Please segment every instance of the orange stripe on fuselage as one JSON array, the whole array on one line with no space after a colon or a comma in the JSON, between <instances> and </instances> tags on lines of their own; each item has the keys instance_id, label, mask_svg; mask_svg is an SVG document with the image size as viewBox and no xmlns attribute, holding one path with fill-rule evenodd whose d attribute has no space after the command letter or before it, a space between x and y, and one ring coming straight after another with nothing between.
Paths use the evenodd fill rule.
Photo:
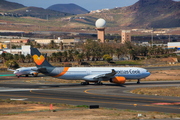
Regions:
<instances>
[{"instance_id":1,"label":"orange stripe on fuselage","mask_svg":"<svg viewBox=\"0 0 180 120\"><path fill-rule=\"evenodd\" d=\"M63 75L68 71L69 67L65 67L63 71L59 74L55 76L52 77L59 77Z\"/></svg>"}]
</instances>

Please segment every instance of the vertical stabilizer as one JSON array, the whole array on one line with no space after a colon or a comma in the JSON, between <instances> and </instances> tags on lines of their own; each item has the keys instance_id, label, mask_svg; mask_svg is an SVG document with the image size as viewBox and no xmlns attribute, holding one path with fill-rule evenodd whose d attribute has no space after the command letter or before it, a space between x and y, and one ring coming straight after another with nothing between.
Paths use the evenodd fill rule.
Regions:
<instances>
[{"instance_id":1,"label":"vertical stabilizer","mask_svg":"<svg viewBox=\"0 0 180 120\"><path fill-rule=\"evenodd\" d=\"M46 59L47 54L44 55L46 56L41 55L41 54L37 48L31 48L31 54L35 63L38 68L41 67L53 67Z\"/></svg>"}]
</instances>

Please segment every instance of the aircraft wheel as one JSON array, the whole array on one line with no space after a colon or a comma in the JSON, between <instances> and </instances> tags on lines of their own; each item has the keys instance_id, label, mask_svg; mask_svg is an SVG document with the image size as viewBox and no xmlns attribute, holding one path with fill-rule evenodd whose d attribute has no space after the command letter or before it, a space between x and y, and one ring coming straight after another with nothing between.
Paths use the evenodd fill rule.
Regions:
<instances>
[{"instance_id":1,"label":"aircraft wheel","mask_svg":"<svg viewBox=\"0 0 180 120\"><path fill-rule=\"evenodd\" d=\"M89 82L81 82L81 85L89 85Z\"/></svg>"},{"instance_id":2,"label":"aircraft wheel","mask_svg":"<svg viewBox=\"0 0 180 120\"><path fill-rule=\"evenodd\" d=\"M140 84L140 79L138 79L137 84Z\"/></svg>"},{"instance_id":3,"label":"aircraft wheel","mask_svg":"<svg viewBox=\"0 0 180 120\"><path fill-rule=\"evenodd\" d=\"M99 85L103 85L103 83L101 82L97 82L94 84Z\"/></svg>"},{"instance_id":4,"label":"aircraft wheel","mask_svg":"<svg viewBox=\"0 0 180 120\"><path fill-rule=\"evenodd\" d=\"M28 77L28 75L25 76Z\"/></svg>"}]
</instances>

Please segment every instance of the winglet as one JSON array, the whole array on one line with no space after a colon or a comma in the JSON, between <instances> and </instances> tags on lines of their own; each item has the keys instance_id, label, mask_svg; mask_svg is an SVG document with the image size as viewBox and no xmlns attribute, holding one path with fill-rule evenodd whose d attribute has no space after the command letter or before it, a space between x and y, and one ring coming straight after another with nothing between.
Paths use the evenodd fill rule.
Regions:
<instances>
[{"instance_id":1,"label":"winglet","mask_svg":"<svg viewBox=\"0 0 180 120\"><path fill-rule=\"evenodd\" d=\"M112 69L112 73L118 73L113 69Z\"/></svg>"}]
</instances>

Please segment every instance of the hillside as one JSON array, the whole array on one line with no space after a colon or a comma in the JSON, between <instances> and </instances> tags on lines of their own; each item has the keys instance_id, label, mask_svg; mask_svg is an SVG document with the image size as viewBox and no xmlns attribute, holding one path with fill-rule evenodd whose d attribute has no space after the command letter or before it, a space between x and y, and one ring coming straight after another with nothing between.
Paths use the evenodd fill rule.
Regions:
<instances>
[{"instance_id":1,"label":"hillside","mask_svg":"<svg viewBox=\"0 0 180 120\"><path fill-rule=\"evenodd\" d=\"M80 14L76 12L82 10L78 7L79 8L75 10L70 9L70 5L74 9L76 5L72 4L64 5L65 9L74 11L74 13L79 15L74 15L68 13L60 12L53 10L46 9L34 7L24 7L21 5L15 3L7 2L3 0L0 0L0 3L4 3L8 11L1 7L0 8L6 11L0 12L0 23L1 21L0 27L1 29L18 30L27 30L26 26L24 24L28 24L32 25L28 29L30 31L40 30L47 31L51 30L57 31L55 30L70 31L77 31L84 32L83 28L84 29L92 30L91 32L95 32L95 21L99 18L104 18L107 22L107 27L106 31L110 31L119 33L119 29L148 28L146 29L157 28L163 28L180 27L180 2L176 2L172 0L140 0L134 4L130 6L125 7L121 7L108 10L103 10L100 12L90 13L84 12L87 14ZM20 25L18 24L16 27L14 23L24 23ZM174 33L179 35L179 29ZM35 26L41 26L39 27L33 27ZM59 7L62 5L61 3ZM69 7L65 7L66 5ZM14 9L14 7L18 9ZM58 4L57 8L58 10Z\"/></svg>"},{"instance_id":2,"label":"hillside","mask_svg":"<svg viewBox=\"0 0 180 120\"><path fill-rule=\"evenodd\" d=\"M51 6L46 9L48 9L56 11L69 13L74 14L85 14L89 12L89 11L75 4L69 3L71 4L56 4Z\"/></svg>"},{"instance_id":3,"label":"hillside","mask_svg":"<svg viewBox=\"0 0 180 120\"><path fill-rule=\"evenodd\" d=\"M99 13L87 14L83 16L88 20L83 22L89 24L89 21L92 21L91 25L92 23L93 25L95 21L94 20L99 18L104 18L107 22L107 27L118 27L143 28L165 28L176 27L180 27L180 2L176 2L171 0L139 0L139 1L134 4L135 5L125 7L117 8L116 8ZM78 22L83 23L80 21L76 20L76 22ZM91 18L95 19L93 20Z\"/></svg>"},{"instance_id":4,"label":"hillside","mask_svg":"<svg viewBox=\"0 0 180 120\"><path fill-rule=\"evenodd\" d=\"M136 11L135 16L133 22L134 23L130 25L132 26L136 26L141 24L145 24L148 27L158 28L167 27L167 28L172 27L179 27L180 25L180 2L176 2L171 0L139 0L137 3L132 6L128 7L128 10L132 11L130 12Z\"/></svg>"},{"instance_id":5,"label":"hillside","mask_svg":"<svg viewBox=\"0 0 180 120\"><path fill-rule=\"evenodd\" d=\"M16 9L26 7L24 5L16 3L10 2L4 0L0 0L0 11L3 11Z\"/></svg>"},{"instance_id":6,"label":"hillside","mask_svg":"<svg viewBox=\"0 0 180 120\"><path fill-rule=\"evenodd\" d=\"M17 14L19 15L17 16L24 17L30 16L32 17L36 17L44 19L50 18L48 19L53 18L64 17L72 14L67 13L59 12L51 10L47 10L42 8L34 7L23 7L25 8L16 9L7 11L8 13Z\"/></svg>"}]
</instances>

